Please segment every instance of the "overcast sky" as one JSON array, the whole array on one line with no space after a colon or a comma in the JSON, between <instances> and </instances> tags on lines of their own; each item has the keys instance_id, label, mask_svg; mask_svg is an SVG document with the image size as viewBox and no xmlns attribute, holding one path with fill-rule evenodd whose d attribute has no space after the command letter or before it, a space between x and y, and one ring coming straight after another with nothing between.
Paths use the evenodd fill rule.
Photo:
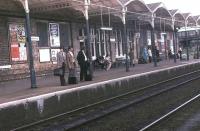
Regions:
<instances>
[{"instance_id":1,"label":"overcast sky","mask_svg":"<svg viewBox=\"0 0 200 131\"><path fill-rule=\"evenodd\" d=\"M163 2L168 9L178 9L182 12L180 13L188 13L188 12L192 14L193 15L200 15L200 0L145 0L143 1L147 4L148 3Z\"/></svg>"}]
</instances>

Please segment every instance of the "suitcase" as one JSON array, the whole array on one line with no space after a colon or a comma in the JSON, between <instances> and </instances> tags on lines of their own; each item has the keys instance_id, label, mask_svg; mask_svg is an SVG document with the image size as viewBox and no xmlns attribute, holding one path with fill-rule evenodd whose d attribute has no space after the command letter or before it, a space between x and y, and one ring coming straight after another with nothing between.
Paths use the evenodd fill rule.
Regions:
<instances>
[{"instance_id":1,"label":"suitcase","mask_svg":"<svg viewBox=\"0 0 200 131\"><path fill-rule=\"evenodd\" d=\"M78 82L77 78L76 75L77 77L76 70L74 69L70 69L69 72L68 80L68 84L77 84Z\"/></svg>"},{"instance_id":2,"label":"suitcase","mask_svg":"<svg viewBox=\"0 0 200 131\"><path fill-rule=\"evenodd\" d=\"M77 84L78 82L77 77L68 77L68 84Z\"/></svg>"}]
</instances>

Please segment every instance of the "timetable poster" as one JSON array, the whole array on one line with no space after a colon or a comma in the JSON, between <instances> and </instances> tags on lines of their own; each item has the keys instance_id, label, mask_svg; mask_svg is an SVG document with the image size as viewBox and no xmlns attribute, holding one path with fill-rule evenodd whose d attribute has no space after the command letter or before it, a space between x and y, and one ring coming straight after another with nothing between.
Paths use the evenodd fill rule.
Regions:
<instances>
[{"instance_id":1,"label":"timetable poster","mask_svg":"<svg viewBox=\"0 0 200 131\"><path fill-rule=\"evenodd\" d=\"M51 49L51 59L53 63L53 64L57 64L57 53L61 50L59 49Z\"/></svg>"},{"instance_id":2,"label":"timetable poster","mask_svg":"<svg viewBox=\"0 0 200 131\"><path fill-rule=\"evenodd\" d=\"M57 23L49 23L50 40L51 46L52 47L59 47L60 45L60 37L59 28L59 24Z\"/></svg>"}]
</instances>

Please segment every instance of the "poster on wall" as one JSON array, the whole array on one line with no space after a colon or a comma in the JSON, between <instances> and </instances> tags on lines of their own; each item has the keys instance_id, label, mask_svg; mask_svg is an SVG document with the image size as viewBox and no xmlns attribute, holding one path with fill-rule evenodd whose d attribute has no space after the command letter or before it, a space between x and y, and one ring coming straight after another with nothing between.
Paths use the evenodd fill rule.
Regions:
<instances>
[{"instance_id":1,"label":"poster on wall","mask_svg":"<svg viewBox=\"0 0 200 131\"><path fill-rule=\"evenodd\" d=\"M39 49L40 62L49 62L50 60L50 50L48 49Z\"/></svg>"},{"instance_id":2,"label":"poster on wall","mask_svg":"<svg viewBox=\"0 0 200 131\"><path fill-rule=\"evenodd\" d=\"M53 64L57 64L57 53L61 50L59 49L51 49L51 59L53 63Z\"/></svg>"},{"instance_id":3,"label":"poster on wall","mask_svg":"<svg viewBox=\"0 0 200 131\"><path fill-rule=\"evenodd\" d=\"M27 57L26 44L25 45L26 42L25 29L23 24L10 24L9 27L9 37L11 50L10 54L11 52L11 60L14 61L26 61L27 59Z\"/></svg>"},{"instance_id":4,"label":"poster on wall","mask_svg":"<svg viewBox=\"0 0 200 131\"><path fill-rule=\"evenodd\" d=\"M19 46L20 44L19 49L19 53L20 51L19 56L20 60L23 61L27 60L27 54L26 47L25 43L20 43Z\"/></svg>"},{"instance_id":5,"label":"poster on wall","mask_svg":"<svg viewBox=\"0 0 200 131\"><path fill-rule=\"evenodd\" d=\"M14 43L12 44L11 45L11 55L12 61L19 61L19 50L18 43Z\"/></svg>"},{"instance_id":6,"label":"poster on wall","mask_svg":"<svg viewBox=\"0 0 200 131\"><path fill-rule=\"evenodd\" d=\"M59 47L60 45L60 39L59 28L59 24L57 23L49 23L50 40L51 46L52 47Z\"/></svg>"}]
</instances>

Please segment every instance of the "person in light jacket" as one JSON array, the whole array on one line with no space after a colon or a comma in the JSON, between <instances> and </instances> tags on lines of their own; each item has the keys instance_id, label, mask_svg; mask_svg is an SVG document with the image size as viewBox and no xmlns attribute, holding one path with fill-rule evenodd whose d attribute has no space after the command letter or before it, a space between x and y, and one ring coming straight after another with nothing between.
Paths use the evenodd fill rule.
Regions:
<instances>
[{"instance_id":1,"label":"person in light jacket","mask_svg":"<svg viewBox=\"0 0 200 131\"><path fill-rule=\"evenodd\" d=\"M76 67L77 63L76 65L76 59L75 59L73 51L74 51L72 47L69 47L68 50L66 58L67 62L67 68L69 69L69 73L68 82L70 84L76 84L77 83L76 72Z\"/></svg>"},{"instance_id":2,"label":"person in light jacket","mask_svg":"<svg viewBox=\"0 0 200 131\"><path fill-rule=\"evenodd\" d=\"M60 47L60 50L57 54L57 67L62 69L63 74L61 75L60 76L60 80L61 86L65 86L66 85L65 76L64 78L65 74L66 60L66 54L63 50L63 47Z\"/></svg>"}]
</instances>

